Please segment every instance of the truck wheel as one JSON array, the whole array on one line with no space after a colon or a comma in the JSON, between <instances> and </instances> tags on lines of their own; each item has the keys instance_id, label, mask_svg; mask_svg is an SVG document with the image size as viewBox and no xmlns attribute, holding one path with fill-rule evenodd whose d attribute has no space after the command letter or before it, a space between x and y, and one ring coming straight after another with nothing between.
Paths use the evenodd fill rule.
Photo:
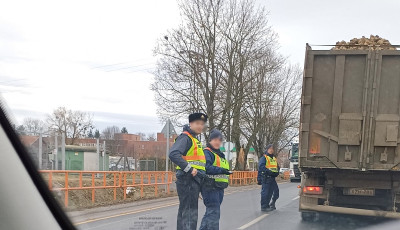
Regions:
<instances>
[{"instance_id":1,"label":"truck wheel","mask_svg":"<svg viewBox=\"0 0 400 230\"><path fill-rule=\"evenodd\" d=\"M291 178L290 181L290 182L294 182L295 180Z\"/></svg>"},{"instance_id":2,"label":"truck wheel","mask_svg":"<svg viewBox=\"0 0 400 230\"><path fill-rule=\"evenodd\" d=\"M310 222L314 222L318 221L318 213L314 212L301 212L301 216L303 221Z\"/></svg>"}]
</instances>

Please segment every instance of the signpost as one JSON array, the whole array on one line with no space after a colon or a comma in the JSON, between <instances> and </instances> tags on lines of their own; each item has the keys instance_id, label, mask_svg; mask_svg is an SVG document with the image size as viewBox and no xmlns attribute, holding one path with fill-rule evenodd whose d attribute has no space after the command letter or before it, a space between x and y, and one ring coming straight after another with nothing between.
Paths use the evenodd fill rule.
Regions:
<instances>
[{"instance_id":1,"label":"signpost","mask_svg":"<svg viewBox=\"0 0 400 230\"><path fill-rule=\"evenodd\" d=\"M168 172L169 164L169 151L170 137L172 134L176 134L176 132L170 120L168 118L166 124L162 130L162 132L164 135L166 139L166 156L165 167L165 171ZM166 179L168 183L168 174L166 174ZM167 190L167 186L166 184L166 188Z\"/></svg>"},{"instance_id":2,"label":"signpost","mask_svg":"<svg viewBox=\"0 0 400 230\"><path fill-rule=\"evenodd\" d=\"M55 153L54 158L55 166L55 170L58 170L58 136L56 132L55 134L55 151L54 155Z\"/></svg>"},{"instance_id":3,"label":"signpost","mask_svg":"<svg viewBox=\"0 0 400 230\"><path fill-rule=\"evenodd\" d=\"M65 134L66 133L62 132L61 145L61 149L62 165L62 170L65 170Z\"/></svg>"}]
</instances>

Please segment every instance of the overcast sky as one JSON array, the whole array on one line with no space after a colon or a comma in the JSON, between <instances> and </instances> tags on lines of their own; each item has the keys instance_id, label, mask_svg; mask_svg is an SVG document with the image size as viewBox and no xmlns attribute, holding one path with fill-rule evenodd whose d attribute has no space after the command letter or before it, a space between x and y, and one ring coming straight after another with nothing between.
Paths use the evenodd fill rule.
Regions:
<instances>
[{"instance_id":1,"label":"overcast sky","mask_svg":"<svg viewBox=\"0 0 400 230\"><path fill-rule=\"evenodd\" d=\"M153 94L149 87L154 79L150 72L154 69L156 59L152 52L157 39L163 36L168 29L176 27L180 21L179 11L175 0L171 0L83 1L46 1L2 1L0 11L0 92L19 123L26 116L43 118L54 109L61 106L93 113L95 125L100 129L110 125L126 126L130 132L139 132L152 133L160 131L162 127L157 118ZM304 55L305 43L316 44L333 44L337 41L376 34L388 39L394 44L400 44L400 13L400 1L358 1L274 0L266 1L258 0L259 4L265 6L270 12L270 24L278 34L282 52L290 62L302 65Z\"/></svg>"}]
</instances>

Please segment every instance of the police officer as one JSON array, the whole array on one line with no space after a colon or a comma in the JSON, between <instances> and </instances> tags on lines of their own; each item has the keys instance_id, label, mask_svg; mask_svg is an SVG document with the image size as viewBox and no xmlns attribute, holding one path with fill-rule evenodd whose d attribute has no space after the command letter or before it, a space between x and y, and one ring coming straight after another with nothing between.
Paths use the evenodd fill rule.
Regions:
<instances>
[{"instance_id":1,"label":"police officer","mask_svg":"<svg viewBox=\"0 0 400 230\"><path fill-rule=\"evenodd\" d=\"M274 155L274 151L273 147L270 143L266 148L264 156L260 158L259 163L258 177L257 179L259 185L262 185L261 196L261 211L265 211L267 212L276 209L275 205L276 201L279 197L279 189L277 183L275 179L279 174L277 161ZM271 200L272 197L272 202Z\"/></svg>"},{"instance_id":2,"label":"police officer","mask_svg":"<svg viewBox=\"0 0 400 230\"><path fill-rule=\"evenodd\" d=\"M219 230L220 208L221 204L223 200L224 194L224 189L228 187L229 177L231 173L229 170L229 164L224 155L220 150L222 143L222 133L218 130L215 129L210 132L209 141L206 148L204 149L204 153L206 157L206 175L208 179L206 179L202 187L201 192L203 199L203 201L206 207L206 211L201 223L200 230Z\"/></svg>"},{"instance_id":3,"label":"police officer","mask_svg":"<svg viewBox=\"0 0 400 230\"><path fill-rule=\"evenodd\" d=\"M182 134L176 138L174 145L171 148L169 155L170 160L177 165L176 182L176 186L179 199L179 206L177 220L177 230L194 230L197 228L198 212L198 200L202 181L205 176L205 167L206 161L202 147L202 145L196 137L197 135L201 134L205 126L207 119L207 115L203 113L194 113L189 115L189 125L184 126Z\"/></svg>"}]
</instances>

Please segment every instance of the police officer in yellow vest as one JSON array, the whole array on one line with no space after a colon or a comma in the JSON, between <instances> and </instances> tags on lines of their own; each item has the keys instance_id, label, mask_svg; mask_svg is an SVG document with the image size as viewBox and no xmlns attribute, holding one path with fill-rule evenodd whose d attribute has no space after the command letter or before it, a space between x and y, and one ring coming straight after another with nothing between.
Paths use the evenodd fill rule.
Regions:
<instances>
[{"instance_id":1,"label":"police officer in yellow vest","mask_svg":"<svg viewBox=\"0 0 400 230\"><path fill-rule=\"evenodd\" d=\"M224 155L220 150L222 143L222 133L218 130L215 129L210 132L209 138L209 142L204 150L204 153L206 157L206 170L207 178L204 183L201 190L203 201L206 207L206 211L201 223L200 230L219 230L220 208L221 204L223 200L224 194L224 189L228 187L229 177L231 173L229 170L229 164Z\"/></svg>"},{"instance_id":2,"label":"police officer in yellow vest","mask_svg":"<svg viewBox=\"0 0 400 230\"><path fill-rule=\"evenodd\" d=\"M184 126L182 134L176 138L174 145L171 148L169 155L170 160L177 165L176 182L176 186L179 199L179 207L177 219L177 230L194 230L197 228L198 214L198 200L202 182L205 177L205 169L206 161L202 146L202 145L196 136L202 133L207 119L207 115L203 113L194 113L189 115L189 125Z\"/></svg>"},{"instance_id":3,"label":"police officer in yellow vest","mask_svg":"<svg viewBox=\"0 0 400 230\"><path fill-rule=\"evenodd\" d=\"M276 201L279 197L279 189L275 178L279 175L279 171L277 161L275 155L274 157L274 152L273 145L269 144L266 148L265 154L260 158L259 163L258 177L257 179L259 185L262 185L261 196L261 211L265 211L267 212L276 209L275 204ZM272 197L272 202L271 200Z\"/></svg>"}]
</instances>

